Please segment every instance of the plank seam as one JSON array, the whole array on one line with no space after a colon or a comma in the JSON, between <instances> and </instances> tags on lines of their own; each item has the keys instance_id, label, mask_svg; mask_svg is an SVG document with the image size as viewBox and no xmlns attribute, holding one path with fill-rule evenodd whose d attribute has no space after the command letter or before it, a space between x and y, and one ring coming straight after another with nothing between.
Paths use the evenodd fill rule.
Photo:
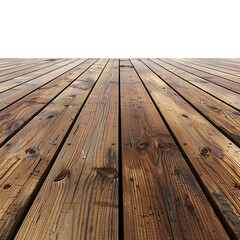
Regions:
<instances>
[{"instance_id":1,"label":"plank seam","mask_svg":"<svg viewBox=\"0 0 240 240\"><path fill-rule=\"evenodd\" d=\"M124 239L124 225L123 220L124 222L123 213L123 187L122 164L122 135L121 128L122 130L121 123L121 87L120 82L121 84L120 66L120 58L119 60L119 112L118 117L119 115L118 122L119 120L118 127L118 139L119 139L118 143L119 163L119 220L118 224L119 226L119 239L125 240Z\"/></svg>"}]
</instances>

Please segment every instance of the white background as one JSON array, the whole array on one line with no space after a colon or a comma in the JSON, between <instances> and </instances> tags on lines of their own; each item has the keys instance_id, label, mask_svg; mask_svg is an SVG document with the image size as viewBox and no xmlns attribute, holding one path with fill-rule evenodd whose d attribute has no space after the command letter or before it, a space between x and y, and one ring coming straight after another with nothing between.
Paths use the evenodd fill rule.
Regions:
<instances>
[{"instance_id":1,"label":"white background","mask_svg":"<svg viewBox=\"0 0 240 240\"><path fill-rule=\"evenodd\" d=\"M240 57L240 0L148 0L144 1L136 0L123 0L119 1L109 0L90 0L86 1L76 0L43 0L39 1L29 0L0 0L0 57Z\"/></svg>"}]
</instances>

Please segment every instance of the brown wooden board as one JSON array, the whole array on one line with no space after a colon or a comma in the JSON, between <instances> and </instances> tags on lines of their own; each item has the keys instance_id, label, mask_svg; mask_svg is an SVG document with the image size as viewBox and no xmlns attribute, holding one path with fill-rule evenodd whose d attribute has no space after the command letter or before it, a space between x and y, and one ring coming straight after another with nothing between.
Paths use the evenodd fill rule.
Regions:
<instances>
[{"instance_id":1,"label":"brown wooden board","mask_svg":"<svg viewBox=\"0 0 240 240\"><path fill-rule=\"evenodd\" d=\"M0 137L0 147L12 136L19 130L28 122L48 104L76 79L93 64L96 62L96 59L90 59L77 66L43 86L6 108L0 112L0 124L1 128ZM94 68L97 66L103 67L107 60L102 59L97 63L95 64ZM90 71L95 71L92 68Z\"/></svg>"},{"instance_id":2,"label":"brown wooden board","mask_svg":"<svg viewBox=\"0 0 240 240\"><path fill-rule=\"evenodd\" d=\"M121 61L120 69L121 99L121 123L122 145L123 204L123 209L124 235L125 239L228 239L228 237L188 166L160 116L137 74L129 61Z\"/></svg>"},{"instance_id":3,"label":"brown wooden board","mask_svg":"<svg viewBox=\"0 0 240 240\"><path fill-rule=\"evenodd\" d=\"M142 61L165 82L174 89L177 93L183 97L193 106L213 123L218 128L227 136L239 146L240 146L240 111L238 111L212 96L206 93L187 82L158 65L149 60L143 59Z\"/></svg>"},{"instance_id":4,"label":"brown wooden board","mask_svg":"<svg viewBox=\"0 0 240 240\"><path fill-rule=\"evenodd\" d=\"M4 82L0 83L0 93L8 90L12 88L25 83L35 78L45 74L54 70L61 67L62 66L66 65L68 60L61 59L61 60L56 61L41 65L41 67L40 69L30 73L24 75L19 77L14 78ZM63 63L67 62L66 63L66 64Z\"/></svg>"},{"instance_id":5,"label":"brown wooden board","mask_svg":"<svg viewBox=\"0 0 240 240\"><path fill-rule=\"evenodd\" d=\"M81 112L44 183L32 206L19 230L15 239L105 239L118 239L118 97L119 86L118 71L118 60L110 60L88 99Z\"/></svg>"},{"instance_id":6,"label":"brown wooden board","mask_svg":"<svg viewBox=\"0 0 240 240\"><path fill-rule=\"evenodd\" d=\"M30 59L28 59L24 61L17 61L13 62L13 60L11 63L11 61L6 64L2 64L2 63L1 61L0 69L0 73L4 70L11 69L17 67L23 66L25 65L34 63L35 61L39 61L39 62L43 60L44 59L36 59L38 60L34 59L36 60Z\"/></svg>"},{"instance_id":7,"label":"brown wooden board","mask_svg":"<svg viewBox=\"0 0 240 240\"><path fill-rule=\"evenodd\" d=\"M188 60L192 62L191 63L198 66L199 65L205 67L222 72L230 74L237 76L240 76L240 66L236 67L230 66L226 66L226 64L219 62L214 62L210 60L204 59L205 60L194 59L190 59ZM185 59L183 60L187 60L189 59Z\"/></svg>"},{"instance_id":8,"label":"brown wooden board","mask_svg":"<svg viewBox=\"0 0 240 240\"><path fill-rule=\"evenodd\" d=\"M66 89L56 98L42 111L36 116L9 141L0 149L0 229L0 239L7 239L13 236L19 224L26 213L39 188L44 180L48 172L64 142L81 108L102 71L103 66L93 65L91 69L87 70L84 74ZM34 236L28 236L32 239Z\"/></svg>"},{"instance_id":9,"label":"brown wooden board","mask_svg":"<svg viewBox=\"0 0 240 240\"><path fill-rule=\"evenodd\" d=\"M46 64L46 61L44 60L37 60L35 61L31 61L31 63L26 65L11 69L10 69L3 71L0 72L0 83L6 81L7 81L15 77L21 76L27 73L32 72L42 67L40 66Z\"/></svg>"},{"instance_id":10,"label":"brown wooden board","mask_svg":"<svg viewBox=\"0 0 240 240\"><path fill-rule=\"evenodd\" d=\"M139 60L132 60L133 64L142 80L146 86L154 101L162 115L175 137L178 143L185 155L188 162L199 181L202 187L230 233L232 237L240 238L240 161L240 149L211 124L197 111L193 108L176 92L171 88Z\"/></svg>"},{"instance_id":11,"label":"brown wooden board","mask_svg":"<svg viewBox=\"0 0 240 240\"><path fill-rule=\"evenodd\" d=\"M6 92L0 93L0 111L23 97L28 94L58 77L65 73L65 72L70 70L85 61L87 60L85 59L82 59L78 60L69 60L68 64L47 74L46 76L41 76L36 78L31 81L24 84L25 85L20 85L13 88Z\"/></svg>"},{"instance_id":12,"label":"brown wooden board","mask_svg":"<svg viewBox=\"0 0 240 240\"><path fill-rule=\"evenodd\" d=\"M218 76L213 75L206 72L201 71L195 68L193 68L187 65L182 64L176 61L176 58L175 61L174 61L170 59L161 59L164 61L174 66L193 74L206 80L214 83L226 88L235 92L239 94L240 92L240 84L236 82L233 82L229 80L222 78Z\"/></svg>"},{"instance_id":13,"label":"brown wooden board","mask_svg":"<svg viewBox=\"0 0 240 240\"><path fill-rule=\"evenodd\" d=\"M227 73L206 67L205 66L197 65L191 61L190 60L182 59L171 59L176 61L193 68L195 69L195 68L203 72L209 73L213 75L214 76L218 76L224 79L235 82L240 84L240 77Z\"/></svg>"},{"instance_id":14,"label":"brown wooden board","mask_svg":"<svg viewBox=\"0 0 240 240\"><path fill-rule=\"evenodd\" d=\"M171 72L180 77L184 80L201 89L209 94L230 105L238 110L240 110L240 98L239 94L213 83L180 69L161 60L157 59L150 59L154 62L158 64L170 72Z\"/></svg>"}]
</instances>

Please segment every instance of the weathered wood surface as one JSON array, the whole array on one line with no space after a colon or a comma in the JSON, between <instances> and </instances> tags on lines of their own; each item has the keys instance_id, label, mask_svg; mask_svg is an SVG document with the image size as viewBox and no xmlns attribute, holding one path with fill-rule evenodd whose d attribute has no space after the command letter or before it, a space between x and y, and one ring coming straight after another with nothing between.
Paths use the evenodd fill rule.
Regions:
<instances>
[{"instance_id":1,"label":"weathered wood surface","mask_svg":"<svg viewBox=\"0 0 240 240\"><path fill-rule=\"evenodd\" d=\"M43 60L39 59L35 59L37 60L29 59L24 61L18 62L19 61L11 62L10 62L6 64L1 64L0 67L0 71L1 75L3 75L8 73L10 72L4 73L3 70L12 69L14 71L18 71L14 68L23 66L34 63L35 62L39 62ZM46 59L45 61L47 61Z\"/></svg>"},{"instance_id":2,"label":"weathered wood surface","mask_svg":"<svg viewBox=\"0 0 240 240\"><path fill-rule=\"evenodd\" d=\"M200 180L210 199L212 199L222 217L229 229L235 237L240 238L240 178L240 149L213 126L197 111L193 108L176 92L160 79L146 66L140 60L132 60L133 64L150 93L159 109L186 155L189 162Z\"/></svg>"},{"instance_id":3,"label":"weathered wood surface","mask_svg":"<svg viewBox=\"0 0 240 240\"><path fill-rule=\"evenodd\" d=\"M67 72L50 82L24 97L7 108L0 112L0 124L1 128L0 137L0 147L13 135L23 126L29 121L67 87L81 74L89 67L97 61L93 59L91 59L77 66L68 72Z\"/></svg>"},{"instance_id":4,"label":"weathered wood surface","mask_svg":"<svg viewBox=\"0 0 240 240\"><path fill-rule=\"evenodd\" d=\"M230 69L227 73L225 69L225 71L220 67L216 69L216 67L214 68L207 66L203 64L198 64L190 60L186 59L181 59L181 60L183 63L188 65L194 68L196 68L204 72L207 72L213 75L219 76L225 79L231 80L231 81L235 82L240 83L240 77L236 74L239 74L239 68L237 72L235 71L230 71Z\"/></svg>"},{"instance_id":5,"label":"weathered wood surface","mask_svg":"<svg viewBox=\"0 0 240 240\"><path fill-rule=\"evenodd\" d=\"M219 62L215 62L211 60L207 60L191 59L191 63L198 66L203 66L212 69L222 72L231 74L236 76L240 76L240 65L236 66L232 65L227 65L223 63ZM184 59L187 60L189 59Z\"/></svg>"},{"instance_id":6,"label":"weathered wood surface","mask_svg":"<svg viewBox=\"0 0 240 240\"><path fill-rule=\"evenodd\" d=\"M184 80L201 89L222 101L235 108L240 111L240 107L239 94L220 86L204 79L187 72L180 69L161 60L157 59L150 59L154 62L155 62L170 72L171 72L180 77Z\"/></svg>"},{"instance_id":7,"label":"weathered wood surface","mask_svg":"<svg viewBox=\"0 0 240 240\"><path fill-rule=\"evenodd\" d=\"M32 207L21 227L15 239L58 239L118 239L118 83L118 60L110 60L87 101L76 122L51 170L34 202Z\"/></svg>"},{"instance_id":8,"label":"weathered wood surface","mask_svg":"<svg viewBox=\"0 0 240 240\"><path fill-rule=\"evenodd\" d=\"M124 233L125 239L223 239L228 238L225 232L207 200L168 130L155 107L137 74L129 61L121 61L120 67L121 99L122 156L123 194L123 211Z\"/></svg>"},{"instance_id":9,"label":"weathered wood surface","mask_svg":"<svg viewBox=\"0 0 240 240\"><path fill-rule=\"evenodd\" d=\"M214 83L233 91L237 93L240 93L240 84L236 82L233 82L227 79L223 78L219 76L214 75L207 72L202 71L192 67L187 64L183 64L181 61L174 59L174 61L170 59L164 59L162 60L172 65L180 68L181 69L191 73L202 78L206 80Z\"/></svg>"},{"instance_id":10,"label":"weathered wood surface","mask_svg":"<svg viewBox=\"0 0 240 240\"><path fill-rule=\"evenodd\" d=\"M39 62L38 60L34 63L33 63L20 67L4 71L1 71L0 76L0 82L8 81L9 80L15 77L18 77L30 72L32 72L42 67L42 65L45 65L47 61L43 60Z\"/></svg>"},{"instance_id":11,"label":"weathered wood surface","mask_svg":"<svg viewBox=\"0 0 240 240\"><path fill-rule=\"evenodd\" d=\"M0 226L0 239L5 239L15 231L33 196L46 176L46 174L62 144L67 133L86 98L102 70L104 63L100 65L96 65L96 68L85 72L85 75L77 80L72 84L56 98L52 102L13 137L0 149L0 202Z\"/></svg>"},{"instance_id":12,"label":"weathered wood surface","mask_svg":"<svg viewBox=\"0 0 240 240\"><path fill-rule=\"evenodd\" d=\"M59 76L70 70L81 63L86 60L80 59L82 60L69 60L68 64L60 68L53 71L46 76L41 76L32 80L33 81L28 82L23 85L20 85L13 88L6 92L0 93L0 110L4 109L5 108L16 101L20 99L31 92L32 92L38 88L53 80Z\"/></svg>"},{"instance_id":13,"label":"weathered wood surface","mask_svg":"<svg viewBox=\"0 0 240 240\"><path fill-rule=\"evenodd\" d=\"M240 119L235 109L227 105L221 101L210 95L197 88L189 83L184 81L180 78L158 65L154 63L149 60L143 60L144 63L164 81L183 97L187 101L199 111L207 118L213 123L239 146L240 146Z\"/></svg>"},{"instance_id":14,"label":"weathered wood surface","mask_svg":"<svg viewBox=\"0 0 240 240\"><path fill-rule=\"evenodd\" d=\"M28 73L23 75L22 76L11 79L0 84L0 93L19 85L20 85L26 82L30 81L30 80L45 74L63 66L67 64L68 63L64 64L66 60L64 62L64 59L60 59L62 60L59 60L41 65L41 68L33 72Z\"/></svg>"},{"instance_id":15,"label":"weathered wood surface","mask_svg":"<svg viewBox=\"0 0 240 240\"><path fill-rule=\"evenodd\" d=\"M49 58L37 59L5 59L0 59L0 239L122 239L123 235L127 239L240 239L240 151L239 147L240 95L240 59L86 59L53 59Z\"/></svg>"}]
</instances>

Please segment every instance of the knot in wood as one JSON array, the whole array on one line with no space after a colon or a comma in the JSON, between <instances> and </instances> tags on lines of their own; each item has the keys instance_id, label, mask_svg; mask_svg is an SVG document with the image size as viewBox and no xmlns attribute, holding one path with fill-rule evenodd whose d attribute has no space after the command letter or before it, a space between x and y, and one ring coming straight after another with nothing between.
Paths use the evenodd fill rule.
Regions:
<instances>
[{"instance_id":1,"label":"knot in wood","mask_svg":"<svg viewBox=\"0 0 240 240\"><path fill-rule=\"evenodd\" d=\"M118 177L118 171L114 168L97 168L97 171L99 175L106 178L115 179Z\"/></svg>"},{"instance_id":2,"label":"knot in wood","mask_svg":"<svg viewBox=\"0 0 240 240\"><path fill-rule=\"evenodd\" d=\"M33 149L30 149L29 152L31 154L35 154L37 152Z\"/></svg>"},{"instance_id":3,"label":"knot in wood","mask_svg":"<svg viewBox=\"0 0 240 240\"><path fill-rule=\"evenodd\" d=\"M6 189L10 188L12 186L10 184L6 184L6 186L5 184L3 188Z\"/></svg>"},{"instance_id":4,"label":"knot in wood","mask_svg":"<svg viewBox=\"0 0 240 240\"><path fill-rule=\"evenodd\" d=\"M145 149L149 144L147 143L149 142L141 142L137 144L137 147L141 150Z\"/></svg>"},{"instance_id":5,"label":"knot in wood","mask_svg":"<svg viewBox=\"0 0 240 240\"><path fill-rule=\"evenodd\" d=\"M206 148L204 148L201 150L201 154L204 155L208 153L208 149Z\"/></svg>"},{"instance_id":6,"label":"knot in wood","mask_svg":"<svg viewBox=\"0 0 240 240\"><path fill-rule=\"evenodd\" d=\"M70 175L70 171L68 170L64 170L58 174L54 180L56 182L60 181L64 179Z\"/></svg>"}]
</instances>

